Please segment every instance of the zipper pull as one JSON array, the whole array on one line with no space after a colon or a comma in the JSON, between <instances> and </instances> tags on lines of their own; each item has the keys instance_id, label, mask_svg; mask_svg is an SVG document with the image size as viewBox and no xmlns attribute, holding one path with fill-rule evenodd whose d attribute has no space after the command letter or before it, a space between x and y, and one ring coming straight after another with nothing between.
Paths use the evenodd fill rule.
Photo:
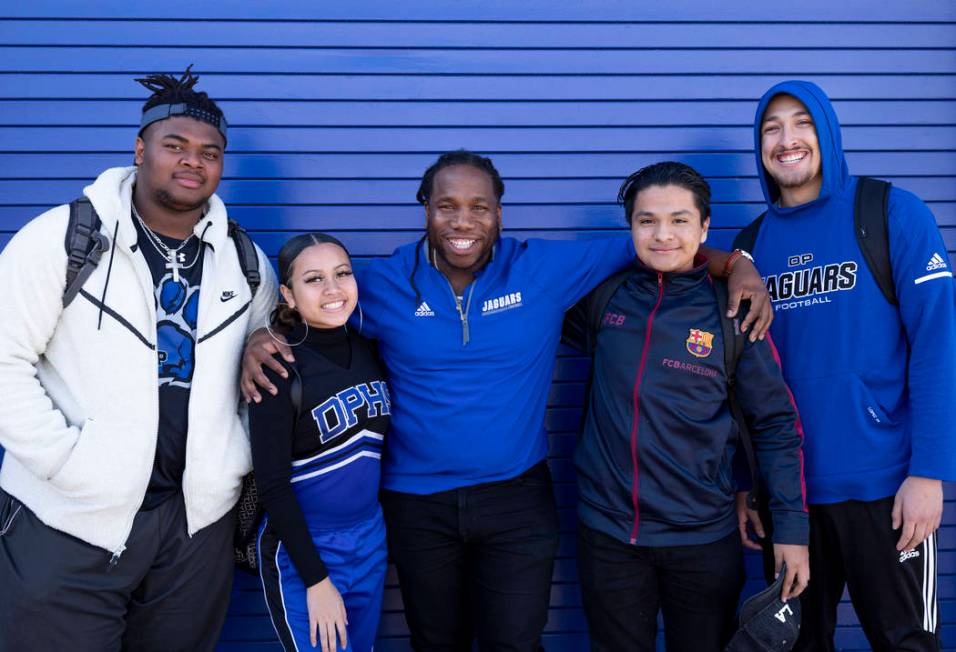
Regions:
<instances>
[{"instance_id":1,"label":"zipper pull","mask_svg":"<svg viewBox=\"0 0 956 652\"><path fill-rule=\"evenodd\" d=\"M455 297L457 310L459 314L462 323L463 341L463 346L468 344L469 339L469 335L468 324L466 317L462 309L462 302L461 298L456 295Z\"/></svg>"},{"instance_id":2,"label":"zipper pull","mask_svg":"<svg viewBox=\"0 0 956 652\"><path fill-rule=\"evenodd\" d=\"M122 547L113 552L107 566L107 572L111 572L118 564L121 556L125 550L125 546Z\"/></svg>"}]
</instances>

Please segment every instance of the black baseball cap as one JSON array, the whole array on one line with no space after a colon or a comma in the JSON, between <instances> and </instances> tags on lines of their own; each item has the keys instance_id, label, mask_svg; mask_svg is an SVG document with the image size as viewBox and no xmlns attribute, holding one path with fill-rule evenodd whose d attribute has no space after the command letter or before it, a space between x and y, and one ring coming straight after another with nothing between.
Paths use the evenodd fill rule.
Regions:
<instances>
[{"instance_id":1,"label":"black baseball cap","mask_svg":"<svg viewBox=\"0 0 956 652\"><path fill-rule=\"evenodd\" d=\"M789 652L794 645L799 634L801 619L800 598L793 598L784 603L780 598L786 571L785 564L774 583L764 590L747 599L740 608L739 617L739 628L724 652Z\"/></svg>"}]
</instances>

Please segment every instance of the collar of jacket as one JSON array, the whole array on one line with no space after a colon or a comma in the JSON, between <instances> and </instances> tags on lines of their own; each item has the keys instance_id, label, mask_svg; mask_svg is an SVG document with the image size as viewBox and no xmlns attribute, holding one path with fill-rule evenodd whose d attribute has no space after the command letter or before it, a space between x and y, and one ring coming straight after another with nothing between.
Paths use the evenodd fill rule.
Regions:
<instances>
[{"instance_id":1,"label":"collar of jacket","mask_svg":"<svg viewBox=\"0 0 956 652\"><path fill-rule=\"evenodd\" d=\"M135 183L137 167L131 166L106 169L93 183L84 189L84 193L91 201L104 226L104 232L111 234L115 231L118 245L128 251L134 247L138 240L138 234L132 220L131 207L133 187ZM228 218L224 204L214 193L207 202L205 215L194 226L194 233L202 240L218 251L228 236Z\"/></svg>"},{"instance_id":2,"label":"collar of jacket","mask_svg":"<svg viewBox=\"0 0 956 652\"><path fill-rule=\"evenodd\" d=\"M660 277L668 294L680 293L691 290L704 282L709 278L708 267L708 259L699 253L694 257L694 267L690 270L683 272L659 272L645 265L639 258L635 257L633 263L633 268L635 272L631 277L638 288L656 294L658 290L658 278Z\"/></svg>"}]
</instances>

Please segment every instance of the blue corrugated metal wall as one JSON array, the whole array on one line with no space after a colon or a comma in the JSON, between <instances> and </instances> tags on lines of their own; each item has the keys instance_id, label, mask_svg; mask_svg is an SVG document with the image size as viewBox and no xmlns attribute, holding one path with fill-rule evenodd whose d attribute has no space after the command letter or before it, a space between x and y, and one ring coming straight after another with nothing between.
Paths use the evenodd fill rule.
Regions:
<instances>
[{"instance_id":1,"label":"blue corrugated metal wall","mask_svg":"<svg viewBox=\"0 0 956 652\"><path fill-rule=\"evenodd\" d=\"M952 260L956 243L956 4L931 0L895 2L884 7L868 1L777 3L737 0L710 3L679 0L665 3L435 2L266 3L165 1L161 3L99 2L73 3L41 0L0 7L0 246L20 226L50 205L68 201L104 167L129 163L143 92L130 78L151 71L177 72L193 61L210 96L219 99L232 125L222 196L271 256L294 231L317 229L337 232L359 257L377 256L417 237L424 219L413 199L418 177L440 151L464 146L492 155L508 184L503 218L510 235L575 238L623 226L614 198L619 179L644 164L670 157L694 165L711 179L715 202L713 242L726 245L735 230L760 213L761 194L754 174L750 125L756 98L774 82L794 76L815 80L834 98L852 171L887 178L927 199L942 228ZM561 357L546 422L565 532L553 584L548 650L587 649L573 562L574 488L570 461L587 364L577 358ZM240 576L220 649L224 652L277 650L256 582ZM940 541L940 609L944 640L956 645L956 505L949 503ZM388 652L408 649L395 575L389 581L378 649ZM840 649L863 650L867 645L848 603L841 608ZM756 559L748 560L751 577L758 574Z\"/></svg>"}]
</instances>

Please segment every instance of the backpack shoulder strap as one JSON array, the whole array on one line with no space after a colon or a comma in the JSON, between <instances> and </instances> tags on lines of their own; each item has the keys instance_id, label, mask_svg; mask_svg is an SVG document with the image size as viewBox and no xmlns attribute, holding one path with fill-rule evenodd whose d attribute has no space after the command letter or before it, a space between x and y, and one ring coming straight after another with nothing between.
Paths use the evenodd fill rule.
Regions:
<instances>
[{"instance_id":1,"label":"backpack shoulder strap","mask_svg":"<svg viewBox=\"0 0 956 652\"><path fill-rule=\"evenodd\" d=\"M737 426L741 444L746 455L751 477L751 491L748 497L748 505L755 509L759 501L759 493L760 485L758 479L756 458L746 418L736 396L736 372L737 364L746 344L745 335L739 328L739 317L732 319L727 317L727 306L729 299L727 284L722 280L715 280L715 290L720 315L725 367L728 391L728 400L732 415Z\"/></svg>"},{"instance_id":2,"label":"backpack shoulder strap","mask_svg":"<svg viewBox=\"0 0 956 652\"><path fill-rule=\"evenodd\" d=\"M72 201L69 206L69 220L65 235L64 245L67 256L66 283L63 298L63 307L66 308L73 300L98 264L102 255L109 247L109 238L100 232L101 221L88 198L84 196Z\"/></svg>"},{"instance_id":3,"label":"backpack shoulder strap","mask_svg":"<svg viewBox=\"0 0 956 652\"><path fill-rule=\"evenodd\" d=\"M259 269L259 260L254 243L246 231L236 222L230 219L228 223L228 234L232 239L236 248L241 268L254 298L261 281L261 277Z\"/></svg>"},{"instance_id":4,"label":"backpack shoulder strap","mask_svg":"<svg viewBox=\"0 0 956 652\"><path fill-rule=\"evenodd\" d=\"M608 278L595 288L589 296L587 307L587 352L590 356L593 353L596 342L596 336L601 324L605 310L610 300L630 273L628 268Z\"/></svg>"},{"instance_id":5,"label":"backpack shoulder strap","mask_svg":"<svg viewBox=\"0 0 956 652\"><path fill-rule=\"evenodd\" d=\"M729 299L729 295L726 282L721 279L715 279L714 284L720 315L723 341L724 345L725 371L729 383L734 384L736 377L736 366L745 345L744 339L745 335L739 329L739 318L730 319L726 316Z\"/></svg>"},{"instance_id":6,"label":"backpack shoulder strap","mask_svg":"<svg viewBox=\"0 0 956 652\"><path fill-rule=\"evenodd\" d=\"M898 305L893 278L889 247L888 220L888 200L891 183L868 177L859 177L855 196L854 213L854 230L858 244L869 269L884 296L891 305Z\"/></svg>"},{"instance_id":7,"label":"backpack shoulder strap","mask_svg":"<svg viewBox=\"0 0 956 652\"><path fill-rule=\"evenodd\" d=\"M735 238L732 245L734 249L740 249L752 254L754 249L761 225L766 215L765 211L739 232Z\"/></svg>"}]
</instances>

